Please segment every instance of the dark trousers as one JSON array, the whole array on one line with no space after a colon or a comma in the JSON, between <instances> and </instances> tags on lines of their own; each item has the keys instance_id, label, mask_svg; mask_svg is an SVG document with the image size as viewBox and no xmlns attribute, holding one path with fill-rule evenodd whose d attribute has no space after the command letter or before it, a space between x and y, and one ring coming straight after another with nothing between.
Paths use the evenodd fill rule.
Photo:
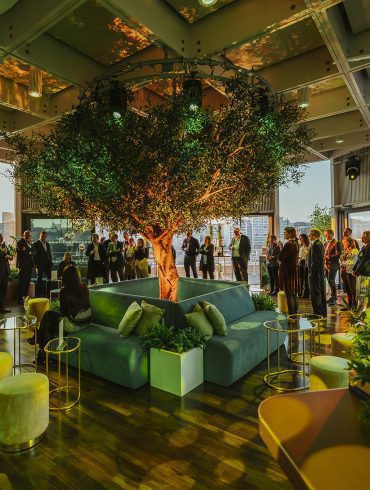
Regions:
<instances>
[{"instance_id":1,"label":"dark trousers","mask_svg":"<svg viewBox=\"0 0 370 490\"><path fill-rule=\"evenodd\" d=\"M88 277L90 278L91 284L95 284L97 276L98 277L103 277L104 282L106 282L106 271L105 266L103 261L99 260L100 261L94 261L90 264L88 272Z\"/></svg>"},{"instance_id":2,"label":"dark trousers","mask_svg":"<svg viewBox=\"0 0 370 490\"><path fill-rule=\"evenodd\" d=\"M311 298L311 302L314 314L321 315L326 317L327 313L326 300L325 285L324 278L321 278L310 276L308 278L310 294Z\"/></svg>"},{"instance_id":3,"label":"dark trousers","mask_svg":"<svg viewBox=\"0 0 370 490\"><path fill-rule=\"evenodd\" d=\"M337 273L339 269L338 267L331 265L329 270L326 271L326 275L330 289L331 295L331 299L337 299L337 292L336 283L335 281Z\"/></svg>"},{"instance_id":4,"label":"dark trousers","mask_svg":"<svg viewBox=\"0 0 370 490\"><path fill-rule=\"evenodd\" d=\"M267 266L269 277L270 284L270 288L271 292L276 292L276 294L279 290L279 267L268 264Z\"/></svg>"},{"instance_id":5,"label":"dark trousers","mask_svg":"<svg viewBox=\"0 0 370 490\"><path fill-rule=\"evenodd\" d=\"M194 255L189 255L185 254L184 261L184 266L186 274L186 277L190 277L190 268L191 268L193 275L194 279L198 277L196 267L196 256Z\"/></svg>"},{"instance_id":6,"label":"dark trousers","mask_svg":"<svg viewBox=\"0 0 370 490\"><path fill-rule=\"evenodd\" d=\"M285 293L286 295L288 310L289 315L293 314L297 314L299 305L297 294L293 294Z\"/></svg>"},{"instance_id":7,"label":"dark trousers","mask_svg":"<svg viewBox=\"0 0 370 490\"><path fill-rule=\"evenodd\" d=\"M349 307L352 307L356 305L356 277L352 274L345 272L341 274L343 285L345 289L347 296Z\"/></svg>"},{"instance_id":8,"label":"dark trousers","mask_svg":"<svg viewBox=\"0 0 370 490\"><path fill-rule=\"evenodd\" d=\"M300 284L300 294L304 297L308 298L309 296L308 274L308 270L306 266L306 262L305 260L301 260L299 264Z\"/></svg>"},{"instance_id":9,"label":"dark trousers","mask_svg":"<svg viewBox=\"0 0 370 490\"><path fill-rule=\"evenodd\" d=\"M202 267L202 277L203 279L207 279L207 274L209 274L209 278L212 280L214 280L214 271L211 271L206 268L207 267Z\"/></svg>"},{"instance_id":10,"label":"dark trousers","mask_svg":"<svg viewBox=\"0 0 370 490\"><path fill-rule=\"evenodd\" d=\"M233 270L234 270L235 277L237 281L243 281L241 280L248 282L248 272L247 267L249 262L244 260L240 257L232 257Z\"/></svg>"},{"instance_id":11,"label":"dark trousers","mask_svg":"<svg viewBox=\"0 0 370 490\"><path fill-rule=\"evenodd\" d=\"M9 276L8 272L5 272L0 279L0 309L3 309L4 307L4 303L8 285L8 280Z\"/></svg>"},{"instance_id":12,"label":"dark trousers","mask_svg":"<svg viewBox=\"0 0 370 490\"><path fill-rule=\"evenodd\" d=\"M57 337L59 333L59 322L61 315L57 311L47 310L44 314L41 320L39 328L37 334L37 342L39 345L40 349L44 349L45 345L52 339Z\"/></svg>"},{"instance_id":13,"label":"dark trousers","mask_svg":"<svg viewBox=\"0 0 370 490\"><path fill-rule=\"evenodd\" d=\"M22 267L19 269L18 298L18 302L21 302L25 296L28 296L28 292L31 280L32 272L32 267Z\"/></svg>"},{"instance_id":14,"label":"dark trousers","mask_svg":"<svg viewBox=\"0 0 370 490\"><path fill-rule=\"evenodd\" d=\"M45 296L47 295L47 291L46 284L44 288L44 285L43 281L44 273L48 280L51 280L51 268L49 267L41 267L37 268L37 295L40 296L44 295Z\"/></svg>"},{"instance_id":15,"label":"dark trousers","mask_svg":"<svg viewBox=\"0 0 370 490\"><path fill-rule=\"evenodd\" d=\"M121 282L122 280L123 282L123 266L117 263L118 262L114 262L109 265L109 269L112 281L113 282L117 282L118 280L118 275Z\"/></svg>"}]
</instances>

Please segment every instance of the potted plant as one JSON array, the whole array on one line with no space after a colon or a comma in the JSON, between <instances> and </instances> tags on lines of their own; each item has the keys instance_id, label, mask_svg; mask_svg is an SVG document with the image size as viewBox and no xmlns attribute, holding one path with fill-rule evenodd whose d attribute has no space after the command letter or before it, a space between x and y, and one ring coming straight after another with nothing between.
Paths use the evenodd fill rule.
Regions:
<instances>
[{"instance_id":1,"label":"potted plant","mask_svg":"<svg viewBox=\"0 0 370 490\"><path fill-rule=\"evenodd\" d=\"M254 304L256 311L276 311L277 306L278 306L271 298L271 297L264 294L252 294L252 300Z\"/></svg>"},{"instance_id":2,"label":"potted plant","mask_svg":"<svg viewBox=\"0 0 370 490\"><path fill-rule=\"evenodd\" d=\"M174 394L178 396L184 395L199 385L203 383L203 350L205 343L200 333L193 328L189 327L182 329L176 329L172 326L168 327L162 322L151 327L143 336L143 342L146 347L150 348L150 380L151 386Z\"/></svg>"}]
</instances>

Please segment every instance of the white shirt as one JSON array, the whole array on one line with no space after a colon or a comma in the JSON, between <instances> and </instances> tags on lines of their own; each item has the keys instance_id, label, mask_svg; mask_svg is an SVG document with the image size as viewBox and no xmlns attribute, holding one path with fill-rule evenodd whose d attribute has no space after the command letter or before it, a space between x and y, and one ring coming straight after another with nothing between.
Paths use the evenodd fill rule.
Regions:
<instances>
[{"instance_id":1,"label":"white shirt","mask_svg":"<svg viewBox=\"0 0 370 490\"><path fill-rule=\"evenodd\" d=\"M101 259L99 254L99 250L97 242L95 245L94 243L94 261L100 261Z\"/></svg>"}]
</instances>

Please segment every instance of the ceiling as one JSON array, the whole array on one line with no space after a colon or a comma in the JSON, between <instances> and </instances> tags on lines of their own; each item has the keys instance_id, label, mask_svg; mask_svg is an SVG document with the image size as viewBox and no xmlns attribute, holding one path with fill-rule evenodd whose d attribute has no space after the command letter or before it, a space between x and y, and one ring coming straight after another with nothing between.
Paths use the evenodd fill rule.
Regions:
<instances>
[{"instance_id":1,"label":"ceiling","mask_svg":"<svg viewBox=\"0 0 370 490\"><path fill-rule=\"evenodd\" d=\"M284 93L292 103L296 103L298 89L309 86L309 104L307 118L316 135L307 155L307 162L335 157L370 145L370 0L218 0L213 7L202 7L198 0L12 0L0 16L0 127L9 131L48 130L64 112L70 110L77 103L80 90L89 80L107 73L118 73L119 79L126 80L121 70L129 65L153 59L177 57L226 59L246 69L253 69L268 81L276 92ZM172 89L172 84L167 81L158 82L155 78L138 86L133 103L137 108L162 102ZM27 95L28 71L32 64L43 71L43 96L38 100ZM205 82L203 87L204 101L216 109L225 100L219 86ZM144 67L138 72L146 73Z\"/></svg>"}]
</instances>

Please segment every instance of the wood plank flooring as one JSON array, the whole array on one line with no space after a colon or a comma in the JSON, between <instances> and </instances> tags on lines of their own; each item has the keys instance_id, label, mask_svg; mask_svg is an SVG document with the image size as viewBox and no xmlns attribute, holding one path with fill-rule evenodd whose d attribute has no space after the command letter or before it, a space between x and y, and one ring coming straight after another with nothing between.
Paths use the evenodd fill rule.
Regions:
<instances>
[{"instance_id":1,"label":"wood plank flooring","mask_svg":"<svg viewBox=\"0 0 370 490\"><path fill-rule=\"evenodd\" d=\"M205 383L182 398L145 386L137 390L130 390L82 372L80 404L68 412L60 413L50 412L50 423L46 438L36 447L28 451L12 454L0 453L0 489L93 489L212 489L227 488L280 490L292 488L277 463L273 460L258 434L258 405L264 398L277 393L263 385L263 376L266 372L266 361L227 389L210 383ZM344 330L344 318L333 306L328 321L328 332ZM0 333L0 350L6 350L10 345ZM310 303L301 301L300 311L310 312ZM27 356L31 353L30 346L24 341L23 350Z\"/></svg>"}]
</instances>

